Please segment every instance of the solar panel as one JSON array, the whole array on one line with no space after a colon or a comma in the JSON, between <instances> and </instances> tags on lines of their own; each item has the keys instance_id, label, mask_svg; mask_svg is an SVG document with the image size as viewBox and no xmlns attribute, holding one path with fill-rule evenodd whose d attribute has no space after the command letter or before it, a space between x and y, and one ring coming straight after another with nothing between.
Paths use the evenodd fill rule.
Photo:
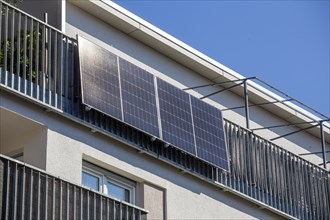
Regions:
<instances>
[{"instance_id":1,"label":"solar panel","mask_svg":"<svg viewBox=\"0 0 330 220\"><path fill-rule=\"evenodd\" d=\"M154 80L154 76L146 71L119 57L120 74L121 88L122 95L123 109L124 121L144 131L157 137L159 137L159 130L157 110L156 101Z\"/></svg>"},{"instance_id":2,"label":"solar panel","mask_svg":"<svg viewBox=\"0 0 330 220\"><path fill-rule=\"evenodd\" d=\"M79 49L80 72L82 91L82 100L83 104L90 106L102 112L118 119L122 120L122 116L119 81L117 61L117 56L101 47L79 36L78 39Z\"/></svg>"},{"instance_id":3,"label":"solar panel","mask_svg":"<svg viewBox=\"0 0 330 220\"><path fill-rule=\"evenodd\" d=\"M160 79L157 79L158 93L162 131L163 140L192 154L196 156L196 151L195 146L192 121L190 104L189 95L181 90Z\"/></svg>"},{"instance_id":4,"label":"solar panel","mask_svg":"<svg viewBox=\"0 0 330 220\"><path fill-rule=\"evenodd\" d=\"M195 136L197 151L197 156L213 164L226 170L228 170L228 166L227 151L225 139L224 134L222 114L220 110L194 97L191 97L192 110Z\"/></svg>"},{"instance_id":5,"label":"solar panel","mask_svg":"<svg viewBox=\"0 0 330 220\"><path fill-rule=\"evenodd\" d=\"M155 80L155 76L124 59L118 57L112 53L79 36L78 36L80 71L82 94L82 103L126 123L147 133L160 138L164 141L182 150L225 170L229 170L226 144L224 134L222 115L220 110L194 97L161 79Z\"/></svg>"}]
</instances>

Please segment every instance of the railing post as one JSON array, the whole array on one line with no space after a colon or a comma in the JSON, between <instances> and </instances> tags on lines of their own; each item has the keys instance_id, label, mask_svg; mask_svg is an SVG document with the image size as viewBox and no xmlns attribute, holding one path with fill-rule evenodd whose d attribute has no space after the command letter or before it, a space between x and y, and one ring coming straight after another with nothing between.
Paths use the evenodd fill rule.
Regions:
<instances>
[{"instance_id":1,"label":"railing post","mask_svg":"<svg viewBox=\"0 0 330 220\"><path fill-rule=\"evenodd\" d=\"M248 93L248 89L247 80L249 79L245 79L244 82L244 94L245 106L245 110L246 124L246 128L249 129L250 129L249 116L249 108Z\"/></svg>"},{"instance_id":2,"label":"railing post","mask_svg":"<svg viewBox=\"0 0 330 220\"><path fill-rule=\"evenodd\" d=\"M324 168L327 169L326 151L325 150L325 139L324 134L323 123L321 120L320 124L320 128L321 144L322 148L323 164Z\"/></svg>"}]
</instances>

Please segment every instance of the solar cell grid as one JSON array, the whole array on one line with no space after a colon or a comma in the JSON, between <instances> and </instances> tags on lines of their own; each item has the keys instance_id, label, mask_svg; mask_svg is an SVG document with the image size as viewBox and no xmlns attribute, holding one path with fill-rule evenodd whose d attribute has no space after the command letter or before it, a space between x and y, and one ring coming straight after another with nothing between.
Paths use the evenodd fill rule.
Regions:
<instances>
[{"instance_id":1,"label":"solar cell grid","mask_svg":"<svg viewBox=\"0 0 330 220\"><path fill-rule=\"evenodd\" d=\"M120 75L123 106L124 121L159 138L159 130L157 110L156 101L154 81L154 76L146 71L127 61L119 57Z\"/></svg>"},{"instance_id":2,"label":"solar cell grid","mask_svg":"<svg viewBox=\"0 0 330 220\"><path fill-rule=\"evenodd\" d=\"M214 107L194 97L191 97L193 119L194 123L194 129L196 141L197 156L215 165L224 169L228 170L228 165L226 144L224 136L222 117L221 111Z\"/></svg>"},{"instance_id":3,"label":"solar cell grid","mask_svg":"<svg viewBox=\"0 0 330 220\"><path fill-rule=\"evenodd\" d=\"M81 37L78 38L79 44L79 51L80 67L82 87L83 96L82 97L83 103L92 107L104 113L112 116L118 119L122 119L120 99L120 93L118 71L117 60L117 56L101 47L100 47ZM91 51L90 48L94 48Z\"/></svg>"},{"instance_id":4,"label":"solar cell grid","mask_svg":"<svg viewBox=\"0 0 330 220\"><path fill-rule=\"evenodd\" d=\"M189 95L181 90L160 79L157 80L157 81L161 120L163 139L167 142L184 150L196 156L195 142L194 144L193 128L190 107Z\"/></svg>"}]
</instances>

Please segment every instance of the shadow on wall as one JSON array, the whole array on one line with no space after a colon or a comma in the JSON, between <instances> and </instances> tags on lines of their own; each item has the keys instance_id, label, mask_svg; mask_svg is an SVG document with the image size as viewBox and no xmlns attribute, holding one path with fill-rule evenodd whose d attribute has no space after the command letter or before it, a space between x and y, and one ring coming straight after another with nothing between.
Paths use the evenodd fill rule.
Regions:
<instances>
[{"instance_id":1,"label":"shadow on wall","mask_svg":"<svg viewBox=\"0 0 330 220\"><path fill-rule=\"evenodd\" d=\"M0 153L14 158L23 155L23 161L44 170L46 169L46 156L47 134L47 127L43 125L8 110L4 108L0 108Z\"/></svg>"}]
</instances>

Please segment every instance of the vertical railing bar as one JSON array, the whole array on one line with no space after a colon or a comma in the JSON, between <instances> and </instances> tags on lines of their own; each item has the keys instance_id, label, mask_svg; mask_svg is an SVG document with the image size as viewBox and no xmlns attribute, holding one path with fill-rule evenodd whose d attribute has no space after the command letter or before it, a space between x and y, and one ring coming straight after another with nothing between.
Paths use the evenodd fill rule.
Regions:
<instances>
[{"instance_id":1,"label":"vertical railing bar","mask_svg":"<svg viewBox=\"0 0 330 220\"><path fill-rule=\"evenodd\" d=\"M301 168L300 169L300 176L302 196L301 196L302 198L301 219L307 219L306 215L307 204L307 200L305 182L305 164L304 166L305 161L303 160L301 160L300 163Z\"/></svg>"},{"instance_id":2,"label":"vertical railing bar","mask_svg":"<svg viewBox=\"0 0 330 220\"><path fill-rule=\"evenodd\" d=\"M230 159L229 157L230 161L229 165L230 167L231 173L232 174L228 175L227 186L232 187L232 178L234 174L234 166L233 149L232 151L233 147L234 137L233 138L232 126L233 126L232 124L228 124L228 139L227 145L228 143L228 148Z\"/></svg>"},{"instance_id":3,"label":"vertical railing bar","mask_svg":"<svg viewBox=\"0 0 330 220\"><path fill-rule=\"evenodd\" d=\"M54 176L52 179L52 219L55 220L55 215L56 211L55 209L56 205L55 207L56 201L56 180Z\"/></svg>"},{"instance_id":4,"label":"vertical railing bar","mask_svg":"<svg viewBox=\"0 0 330 220\"><path fill-rule=\"evenodd\" d=\"M254 181L254 165L252 161L254 158L253 159L254 154L253 147L254 149L253 142L253 137L254 137L252 133L248 132L248 140L249 138L248 144L249 154L247 158L248 162L249 172L249 193L250 191L249 196L253 198L254 198L254 186L255 188Z\"/></svg>"},{"instance_id":5,"label":"vertical railing bar","mask_svg":"<svg viewBox=\"0 0 330 220\"><path fill-rule=\"evenodd\" d=\"M283 188L284 200L285 212L288 213L289 213L289 208L288 203L289 205L289 200L287 190L289 186L288 183L288 175L289 171L288 164L288 158L287 153L285 149L282 149L283 164L284 168L283 173L283 181L284 185Z\"/></svg>"},{"instance_id":6,"label":"vertical railing bar","mask_svg":"<svg viewBox=\"0 0 330 220\"><path fill-rule=\"evenodd\" d=\"M25 166L22 166L22 174L23 172L22 181L21 190L22 194L21 207L22 209L20 219L25 219L24 216L25 212L24 214L25 208L24 210L25 198L25 187L26 175L26 171ZM1 9L1 4L0 7Z\"/></svg>"},{"instance_id":7,"label":"vertical railing bar","mask_svg":"<svg viewBox=\"0 0 330 220\"><path fill-rule=\"evenodd\" d=\"M87 191L87 199L86 206L87 204L86 210L87 214L86 212L86 218L89 219L90 219L89 213L90 205L89 206L90 201L88 200L90 200L89 195L89 191Z\"/></svg>"},{"instance_id":8,"label":"vertical railing bar","mask_svg":"<svg viewBox=\"0 0 330 220\"><path fill-rule=\"evenodd\" d=\"M302 198L301 181L301 169L300 158L298 157L296 157L297 163L296 161L297 175L297 180L296 178L297 186L297 200L298 214L297 216L300 220L301 218L302 203L301 196Z\"/></svg>"},{"instance_id":9,"label":"vertical railing bar","mask_svg":"<svg viewBox=\"0 0 330 220\"><path fill-rule=\"evenodd\" d=\"M110 218L109 205L109 200L110 199L106 198L106 219L109 220Z\"/></svg>"},{"instance_id":10,"label":"vertical railing bar","mask_svg":"<svg viewBox=\"0 0 330 220\"><path fill-rule=\"evenodd\" d=\"M119 219L122 219L122 214L123 216L122 209L122 204L120 201L119 206Z\"/></svg>"},{"instance_id":11,"label":"vertical railing bar","mask_svg":"<svg viewBox=\"0 0 330 220\"><path fill-rule=\"evenodd\" d=\"M14 88L14 61L14 52L15 34L15 9L12 8L12 12L11 29L11 47L10 56L11 54L10 61L10 71L11 83L10 87L13 88Z\"/></svg>"},{"instance_id":12,"label":"vertical railing bar","mask_svg":"<svg viewBox=\"0 0 330 220\"><path fill-rule=\"evenodd\" d=\"M310 172L310 165L306 162L305 162L306 164L305 179L307 194L307 202L308 206L307 215L307 219L313 218L312 217L311 215L312 211L311 194L311 188L309 180Z\"/></svg>"},{"instance_id":13,"label":"vertical railing bar","mask_svg":"<svg viewBox=\"0 0 330 220\"><path fill-rule=\"evenodd\" d=\"M326 205L325 203L325 207L327 207L327 213L326 211L327 216L330 216L330 182L329 177L330 175L327 173L325 173L324 176L323 184L324 190L324 195L326 199L327 203Z\"/></svg>"},{"instance_id":14,"label":"vertical railing bar","mask_svg":"<svg viewBox=\"0 0 330 220\"><path fill-rule=\"evenodd\" d=\"M267 153L267 149L265 145L266 144L265 141L262 141L262 146L263 150L262 148L263 165L263 181L264 195L265 199L264 197L264 202L267 204L269 204L268 198L269 199L268 195L267 172L267 162L266 157Z\"/></svg>"},{"instance_id":15,"label":"vertical railing bar","mask_svg":"<svg viewBox=\"0 0 330 220\"><path fill-rule=\"evenodd\" d=\"M309 219L309 213L308 215L310 208L310 199L309 201L310 196L309 187L310 187L308 183L307 182L308 168L308 164L305 160L303 163L304 163L304 168L303 177L304 181L305 195L305 199L306 203L305 208L305 218L308 219Z\"/></svg>"},{"instance_id":16,"label":"vertical railing bar","mask_svg":"<svg viewBox=\"0 0 330 220\"><path fill-rule=\"evenodd\" d=\"M316 174L316 168L314 168L313 171L313 176L312 176L314 192L314 199L315 205L314 210L315 208L315 214L317 219L321 219L320 218L318 210L318 202L317 195L318 197L317 193L318 195L317 190L317 185L316 181L317 183Z\"/></svg>"},{"instance_id":17,"label":"vertical railing bar","mask_svg":"<svg viewBox=\"0 0 330 220\"><path fill-rule=\"evenodd\" d=\"M269 152L270 152L268 156L269 160L270 168L271 172L269 173L270 183L270 191L271 205L272 207L276 207L276 195L275 191L276 183L276 170L274 166L275 161L274 154L274 147L272 143L269 143ZM274 174L275 171L275 176Z\"/></svg>"},{"instance_id":18,"label":"vertical railing bar","mask_svg":"<svg viewBox=\"0 0 330 220\"><path fill-rule=\"evenodd\" d=\"M40 82L41 79L39 78L41 77L39 71L39 53L39 46L40 48L39 41L40 41L39 37L39 33L40 29L39 22L36 22L36 41L35 58L35 63L36 63L35 67L36 77L35 81L36 85L36 99L40 100L39 99L39 96Z\"/></svg>"},{"instance_id":19,"label":"vertical railing bar","mask_svg":"<svg viewBox=\"0 0 330 220\"><path fill-rule=\"evenodd\" d=\"M301 170L302 168L301 177L302 185L304 206L303 207L303 219L307 219L308 218L307 214L308 206L308 185L306 185L306 161L302 160L301 161Z\"/></svg>"},{"instance_id":20,"label":"vertical railing bar","mask_svg":"<svg viewBox=\"0 0 330 220\"><path fill-rule=\"evenodd\" d=\"M17 195L18 197L17 192L17 176L18 178L17 171L17 163L14 163L14 173L12 174L14 179L14 186L11 188L13 188L13 192L11 198L12 196L12 207L13 207L11 211L11 217L12 219L16 219L17 215L16 216L17 208ZM10 193L9 191L8 193Z\"/></svg>"},{"instance_id":21,"label":"vertical railing bar","mask_svg":"<svg viewBox=\"0 0 330 220\"><path fill-rule=\"evenodd\" d=\"M69 218L69 184L70 183L66 182L66 219L68 220Z\"/></svg>"},{"instance_id":22,"label":"vertical railing bar","mask_svg":"<svg viewBox=\"0 0 330 220\"><path fill-rule=\"evenodd\" d=\"M63 104L62 98L63 92L63 76L64 68L62 62L63 64L63 56L62 58L63 52L63 34L60 34L60 39L62 40L58 43L60 43L60 50L58 54L59 54L59 58L57 59L59 62L60 68L59 75L59 79L58 81L60 89L58 90L60 90L58 94L59 98L59 109L63 110L62 104Z\"/></svg>"},{"instance_id":23,"label":"vertical railing bar","mask_svg":"<svg viewBox=\"0 0 330 220\"><path fill-rule=\"evenodd\" d=\"M278 148L277 149L278 154L277 155L278 167L280 167L279 172L279 177L278 194L279 210L284 211L284 196L283 192L284 188L284 180L283 176L284 172L284 166L282 158L282 149Z\"/></svg>"},{"instance_id":24,"label":"vertical railing bar","mask_svg":"<svg viewBox=\"0 0 330 220\"><path fill-rule=\"evenodd\" d=\"M68 74L69 70L69 46L68 37L65 37L66 41L65 56L65 74L64 78L65 84L65 104L66 112L70 111L69 110L69 99L68 101L69 95L69 78Z\"/></svg>"},{"instance_id":25,"label":"vertical railing bar","mask_svg":"<svg viewBox=\"0 0 330 220\"><path fill-rule=\"evenodd\" d=\"M59 191L58 195L59 201L59 217L57 218L61 219L63 218L62 215L62 181L60 178L58 182L59 186Z\"/></svg>"},{"instance_id":26,"label":"vertical railing bar","mask_svg":"<svg viewBox=\"0 0 330 220\"><path fill-rule=\"evenodd\" d=\"M295 216L298 217L299 215L299 205L298 207L299 201L299 184L298 177L299 179L298 172L299 172L297 164L298 164L296 155L292 155L294 159L294 167L293 165L294 169L294 199L295 199L294 203L295 211Z\"/></svg>"},{"instance_id":27,"label":"vertical railing bar","mask_svg":"<svg viewBox=\"0 0 330 220\"><path fill-rule=\"evenodd\" d=\"M45 187L44 198L45 202L44 207L44 219L47 219L48 218L47 213L48 215L47 211L48 205L48 176L49 175L45 174Z\"/></svg>"},{"instance_id":28,"label":"vertical railing bar","mask_svg":"<svg viewBox=\"0 0 330 220\"><path fill-rule=\"evenodd\" d=\"M46 75L45 66L45 54L46 54L45 50L46 36L46 29L44 24L42 24L41 41L42 45L41 46L41 67L40 80L40 84L41 84L39 88L41 87L41 92L42 96L40 97L41 99L41 101L45 101L45 73Z\"/></svg>"},{"instance_id":29,"label":"vertical railing bar","mask_svg":"<svg viewBox=\"0 0 330 220\"><path fill-rule=\"evenodd\" d=\"M296 217L295 202L295 195L296 197L295 188L296 188L295 183L295 174L296 176L295 169L295 160L294 156L290 153L289 152L291 163L290 162L291 167L290 168L291 172L290 179L291 185L290 183L291 188L290 189L292 210L292 214L290 214Z\"/></svg>"},{"instance_id":30,"label":"vertical railing bar","mask_svg":"<svg viewBox=\"0 0 330 220\"><path fill-rule=\"evenodd\" d=\"M9 195L10 197L9 193L10 177L10 162L9 160L5 161L7 162L6 171L7 171L7 175L5 179L6 181L6 190L4 190L4 191L6 195L5 202L4 206L6 207L3 209L4 211L5 212L1 214L4 216L5 219L8 215L9 217L9 199L10 201Z\"/></svg>"},{"instance_id":31,"label":"vertical railing bar","mask_svg":"<svg viewBox=\"0 0 330 220\"><path fill-rule=\"evenodd\" d=\"M71 114L75 115L74 108L75 107L74 102L75 97L74 96L74 65L74 49L75 51L74 44L74 43L71 39L71 52L69 49L70 55L70 72L69 70L70 78L70 85L71 101Z\"/></svg>"},{"instance_id":32,"label":"vertical railing bar","mask_svg":"<svg viewBox=\"0 0 330 220\"><path fill-rule=\"evenodd\" d=\"M275 174L274 177L275 177L273 183L274 181L274 206L275 208L280 210L280 203L279 190L280 182L279 184L280 169L278 161L278 153L276 145L272 144L273 152L273 166Z\"/></svg>"},{"instance_id":33,"label":"vertical railing bar","mask_svg":"<svg viewBox=\"0 0 330 220\"><path fill-rule=\"evenodd\" d=\"M314 205L315 215L317 219L319 219L318 208L317 193L316 175L316 171L317 173L315 166L313 169L313 174L312 178L313 184L312 182L313 186L314 190L313 189L314 197Z\"/></svg>"},{"instance_id":34,"label":"vertical railing bar","mask_svg":"<svg viewBox=\"0 0 330 220\"><path fill-rule=\"evenodd\" d=\"M38 180L37 185L37 210L36 208L37 213L36 215L37 219L40 219L41 218L40 213L40 173L38 170L37 174L38 172L38 177L37 182Z\"/></svg>"},{"instance_id":35,"label":"vertical railing bar","mask_svg":"<svg viewBox=\"0 0 330 220\"><path fill-rule=\"evenodd\" d=\"M249 194L250 182L250 174L249 158L251 157L250 152L249 140L250 140L249 136L249 132L245 131L245 136L244 134L245 142L244 140L245 145L244 149L244 166L246 167L244 172L245 174L245 193L246 195L251 196L251 194Z\"/></svg>"},{"instance_id":36,"label":"vertical railing bar","mask_svg":"<svg viewBox=\"0 0 330 220\"><path fill-rule=\"evenodd\" d=\"M251 179L253 185L252 186L252 197L256 199L260 199L257 196L257 162L256 145L256 138L254 134L253 137L251 140L251 147L253 158L251 161L252 174Z\"/></svg>"},{"instance_id":37,"label":"vertical railing bar","mask_svg":"<svg viewBox=\"0 0 330 220\"><path fill-rule=\"evenodd\" d=\"M246 139L245 130L241 129L240 143L239 148L240 146L240 167L241 165L240 174L240 191L244 193L245 195L245 191L246 173L245 153L245 151Z\"/></svg>"},{"instance_id":38,"label":"vertical railing bar","mask_svg":"<svg viewBox=\"0 0 330 220\"><path fill-rule=\"evenodd\" d=\"M21 91L21 79L20 74L21 76L20 69L20 62L21 54L20 56L21 47L20 43L21 39L21 33L20 35L21 27L21 14L20 12L16 12L18 13L18 20L17 37L17 47L16 56L17 54L16 63L16 73L18 81L18 83L17 88L20 93ZM26 37L24 36L23 36L24 38Z\"/></svg>"},{"instance_id":39,"label":"vertical railing bar","mask_svg":"<svg viewBox=\"0 0 330 220\"><path fill-rule=\"evenodd\" d=\"M113 213L112 219L116 219L116 205L115 200L111 201L113 202L113 212L112 215Z\"/></svg>"},{"instance_id":40,"label":"vertical railing bar","mask_svg":"<svg viewBox=\"0 0 330 220\"><path fill-rule=\"evenodd\" d=\"M29 219L32 219L32 215L33 203L33 178L34 180L33 175L33 171L30 167L30 187L29 192L30 190L29 197L29 206L28 213Z\"/></svg>"},{"instance_id":41,"label":"vertical railing bar","mask_svg":"<svg viewBox=\"0 0 330 220\"><path fill-rule=\"evenodd\" d=\"M52 90L51 86L52 80L52 44L52 29L48 29L50 30L47 30L48 35L48 39L46 43L47 49L47 59L46 68L47 75L46 73L47 87L48 101L47 103L51 105L53 104L52 101Z\"/></svg>"},{"instance_id":42,"label":"vertical railing bar","mask_svg":"<svg viewBox=\"0 0 330 220\"><path fill-rule=\"evenodd\" d=\"M23 42L24 46L23 65L23 77L24 83L23 81L24 91L23 89L24 94L27 94L26 83L26 74L27 58L27 22L28 18L27 15L24 15L24 30L23 32L24 40Z\"/></svg>"},{"instance_id":43,"label":"vertical railing bar","mask_svg":"<svg viewBox=\"0 0 330 220\"><path fill-rule=\"evenodd\" d=\"M58 72L57 66L58 68L57 58L58 40L58 34L55 30L54 32L54 54L53 58L54 62L53 66L54 70L53 84L54 96L54 104L55 108L58 108L57 91L57 76Z\"/></svg>"},{"instance_id":44,"label":"vertical railing bar","mask_svg":"<svg viewBox=\"0 0 330 220\"><path fill-rule=\"evenodd\" d=\"M281 167L279 163L279 153L277 148L274 144L273 146L274 150L274 163L275 177L275 188L274 186L275 192L274 191L275 197L275 208L281 210L280 205L280 186L281 184L280 179L280 175Z\"/></svg>"},{"instance_id":45,"label":"vertical railing bar","mask_svg":"<svg viewBox=\"0 0 330 220\"><path fill-rule=\"evenodd\" d=\"M4 15L5 13L4 21L5 25L4 30L4 59L3 57L4 62L3 66L5 75L4 85L8 86L8 73L7 69L8 55L7 57L8 50L7 46L8 36L8 7L9 6L5 5L5 10ZM1 15L0 17L2 17Z\"/></svg>"},{"instance_id":46,"label":"vertical railing bar","mask_svg":"<svg viewBox=\"0 0 330 220\"><path fill-rule=\"evenodd\" d=\"M288 152L287 151L288 162L288 166L289 170L288 175L288 184L289 188L288 190L289 206L290 210L289 214L294 215L293 206L293 189L292 191L293 185L292 179L293 177L293 170L292 165L293 161L290 153Z\"/></svg>"},{"instance_id":47,"label":"vertical railing bar","mask_svg":"<svg viewBox=\"0 0 330 220\"><path fill-rule=\"evenodd\" d=\"M321 170L317 169L316 183L317 187L316 186L317 192L317 193L316 197L318 202L317 203L318 211L319 215L319 219L325 219L323 215L323 213L321 207L322 201L321 203L320 199L322 196L321 192L320 191L320 171Z\"/></svg>"},{"instance_id":48,"label":"vertical railing bar","mask_svg":"<svg viewBox=\"0 0 330 220\"><path fill-rule=\"evenodd\" d=\"M83 208L84 210L83 203L83 191L81 187L80 189L80 219L83 219Z\"/></svg>"},{"instance_id":49,"label":"vertical railing bar","mask_svg":"<svg viewBox=\"0 0 330 220\"><path fill-rule=\"evenodd\" d=\"M129 219L129 208L126 204L126 219Z\"/></svg>"},{"instance_id":50,"label":"vertical railing bar","mask_svg":"<svg viewBox=\"0 0 330 220\"><path fill-rule=\"evenodd\" d=\"M241 175L242 171L242 158L241 160L242 154L241 149L242 139L242 135L243 129L239 128L237 150L238 154L236 155L238 155L237 172L237 190L241 192L241 183L242 179Z\"/></svg>"},{"instance_id":51,"label":"vertical railing bar","mask_svg":"<svg viewBox=\"0 0 330 220\"><path fill-rule=\"evenodd\" d=\"M99 209L100 216L100 220L103 220L103 196L100 196L100 211Z\"/></svg>"},{"instance_id":52,"label":"vertical railing bar","mask_svg":"<svg viewBox=\"0 0 330 220\"><path fill-rule=\"evenodd\" d=\"M97 193L93 192L93 219L96 219L96 194Z\"/></svg>"},{"instance_id":53,"label":"vertical railing bar","mask_svg":"<svg viewBox=\"0 0 330 220\"><path fill-rule=\"evenodd\" d=\"M264 170L263 161L263 156L262 141L259 137L258 140L258 155L259 161L258 176L259 174L258 181L258 185L259 189L258 189L260 201L265 202L264 189L264 181L263 168Z\"/></svg>"},{"instance_id":54,"label":"vertical railing bar","mask_svg":"<svg viewBox=\"0 0 330 220\"><path fill-rule=\"evenodd\" d=\"M72 208L73 214L73 219L77 219L76 214L77 205L76 204L76 187L77 186L73 185L73 200L72 198L73 202Z\"/></svg>"},{"instance_id":55,"label":"vertical railing bar","mask_svg":"<svg viewBox=\"0 0 330 220\"><path fill-rule=\"evenodd\" d=\"M235 138L235 144L234 148L235 154L235 171L234 182L234 186L236 190L239 190L239 183L238 185L239 177L239 155L240 157L239 151L239 147L240 141L239 143L240 137L240 131L239 127L235 127L236 131Z\"/></svg>"},{"instance_id":56,"label":"vertical railing bar","mask_svg":"<svg viewBox=\"0 0 330 220\"><path fill-rule=\"evenodd\" d=\"M33 79L33 59L34 61L33 54L33 42L34 38L33 33L33 19L30 19L30 46L29 44L30 49L29 58L30 58L29 71L29 88L30 94L28 95L33 96L33 89L32 85Z\"/></svg>"}]
</instances>

